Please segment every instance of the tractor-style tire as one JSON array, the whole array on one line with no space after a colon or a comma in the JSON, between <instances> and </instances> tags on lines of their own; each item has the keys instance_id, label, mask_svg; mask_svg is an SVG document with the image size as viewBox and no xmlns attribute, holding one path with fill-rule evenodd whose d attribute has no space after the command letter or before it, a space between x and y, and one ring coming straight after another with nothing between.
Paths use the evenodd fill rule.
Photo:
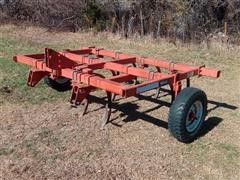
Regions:
<instances>
[{"instance_id":1,"label":"tractor-style tire","mask_svg":"<svg viewBox=\"0 0 240 180\"><path fill-rule=\"evenodd\" d=\"M182 90L176 98L172 105L170 109L168 123L168 127L171 134L179 141L185 143L190 143L195 140L198 136L200 132L207 114L207 97L205 93L201 90L196 88L189 87Z\"/></svg>"},{"instance_id":2,"label":"tractor-style tire","mask_svg":"<svg viewBox=\"0 0 240 180\"><path fill-rule=\"evenodd\" d=\"M68 91L68 90L72 89L71 80L67 78L61 77L55 79L55 80L48 76L47 75L44 79L44 82L50 87L60 92Z\"/></svg>"}]
</instances>

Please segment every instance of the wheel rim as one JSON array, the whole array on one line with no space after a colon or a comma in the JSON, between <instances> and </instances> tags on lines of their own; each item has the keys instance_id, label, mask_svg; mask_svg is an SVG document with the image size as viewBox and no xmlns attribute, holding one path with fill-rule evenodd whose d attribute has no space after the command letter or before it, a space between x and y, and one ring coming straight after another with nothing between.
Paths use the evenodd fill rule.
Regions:
<instances>
[{"instance_id":1,"label":"wheel rim","mask_svg":"<svg viewBox=\"0 0 240 180\"><path fill-rule=\"evenodd\" d=\"M68 82L69 80L69 79L62 77L58 77L55 81L59 84L64 84Z\"/></svg>"},{"instance_id":2,"label":"wheel rim","mask_svg":"<svg viewBox=\"0 0 240 180\"><path fill-rule=\"evenodd\" d=\"M189 133L193 133L199 126L202 120L203 112L203 106L201 101L196 101L191 107L187 115L186 124L186 129Z\"/></svg>"}]
</instances>

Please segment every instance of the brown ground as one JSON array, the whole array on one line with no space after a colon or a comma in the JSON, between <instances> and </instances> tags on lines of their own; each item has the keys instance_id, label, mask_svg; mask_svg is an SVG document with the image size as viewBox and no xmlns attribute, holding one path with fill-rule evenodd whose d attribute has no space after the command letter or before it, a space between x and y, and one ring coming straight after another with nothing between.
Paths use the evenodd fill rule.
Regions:
<instances>
[{"instance_id":1,"label":"brown ground","mask_svg":"<svg viewBox=\"0 0 240 180\"><path fill-rule=\"evenodd\" d=\"M90 105L88 115L80 117L79 109L71 109L66 99L69 94L63 94L64 97L54 98L50 101L44 99L34 104L24 99L27 95L21 92L21 88L13 86L6 90L6 86L0 85L0 179L7 179L240 179L240 114L238 108L240 104L239 47L215 47L215 49L207 49L203 46L180 46L176 47L161 40L157 42L148 39L126 40L102 34L91 37L92 34L50 33L38 28L29 28L25 29L9 25L0 27L0 39L6 46L0 46L0 56L8 60L12 54L31 51L19 47L24 46L39 49L46 46L60 48L84 46L95 44L103 47L131 53L159 57L168 57L179 62L186 62L192 64L205 64L222 70L222 75L220 79L196 78L193 82L193 86L200 87L207 93L209 101L209 112L201 137L191 144L186 145L178 142L170 136L167 127L167 120L170 97L165 97L160 100L153 100L149 98L154 92L145 93L146 97L135 97L127 99L120 99L114 103L115 110L111 118L113 122L107 125L107 130L100 130L103 111L103 98L105 94L101 92L93 93L100 98L94 98L94 103ZM51 93L45 85L40 92L33 90L29 91L30 101L37 99L47 93ZM0 69L0 80L6 84L5 73ZM14 45L13 41L7 41L6 38L19 39L19 43ZM9 66L14 69L16 63ZM25 75L27 69L23 69ZM20 83L22 87L26 86Z\"/></svg>"}]
</instances>

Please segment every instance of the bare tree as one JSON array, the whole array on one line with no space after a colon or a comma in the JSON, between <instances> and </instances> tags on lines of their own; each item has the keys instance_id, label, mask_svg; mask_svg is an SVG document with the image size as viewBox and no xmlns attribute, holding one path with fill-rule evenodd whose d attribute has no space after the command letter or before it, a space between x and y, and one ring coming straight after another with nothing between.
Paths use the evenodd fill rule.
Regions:
<instances>
[{"instance_id":1,"label":"bare tree","mask_svg":"<svg viewBox=\"0 0 240 180\"><path fill-rule=\"evenodd\" d=\"M13 19L27 21L49 27L54 28L61 29L65 27L72 27L70 29L81 29L92 28L96 26L98 30L109 30L114 33L118 32L126 37L133 34L146 35L151 34L154 38L161 37L177 38L187 42L191 41L200 42L213 33L228 31L228 35L240 34L240 0L183 0L179 1L175 0L92 0L19 0L11 0L6 6L6 12L9 17ZM8 0L0 0L0 6L6 3Z\"/></svg>"}]
</instances>

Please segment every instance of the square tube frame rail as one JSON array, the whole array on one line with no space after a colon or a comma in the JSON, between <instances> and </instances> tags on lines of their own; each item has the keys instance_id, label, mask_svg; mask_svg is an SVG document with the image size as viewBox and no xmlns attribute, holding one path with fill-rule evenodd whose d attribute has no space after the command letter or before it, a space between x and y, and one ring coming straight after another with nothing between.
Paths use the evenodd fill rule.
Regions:
<instances>
[{"instance_id":1,"label":"square tube frame rail","mask_svg":"<svg viewBox=\"0 0 240 180\"><path fill-rule=\"evenodd\" d=\"M101 89L107 92L115 95L119 95L126 98L132 96L154 89L160 89L162 86L169 85L173 100L182 89L182 81L186 79L188 88L190 85L190 78L194 76L206 76L216 78L220 77L220 71L215 69L206 68L205 66L193 66L182 64L178 64L165 60L159 60L145 57L141 57L119 53L103 49L93 47L89 47L78 50L67 50L59 52L46 48L44 54L18 55L13 57L14 61L28 65L32 67L29 73L28 80L28 85L34 87L43 77L48 76L54 79L60 77L64 77L72 80L72 91L71 102L76 105L80 105L84 99L88 96L90 92L96 89ZM95 71L101 69L111 71L113 76L109 77L105 77ZM124 83L135 80L138 78L142 78L146 80L145 82L132 85ZM157 72L152 72L144 69L149 66L152 66L156 68Z\"/></svg>"}]
</instances>

